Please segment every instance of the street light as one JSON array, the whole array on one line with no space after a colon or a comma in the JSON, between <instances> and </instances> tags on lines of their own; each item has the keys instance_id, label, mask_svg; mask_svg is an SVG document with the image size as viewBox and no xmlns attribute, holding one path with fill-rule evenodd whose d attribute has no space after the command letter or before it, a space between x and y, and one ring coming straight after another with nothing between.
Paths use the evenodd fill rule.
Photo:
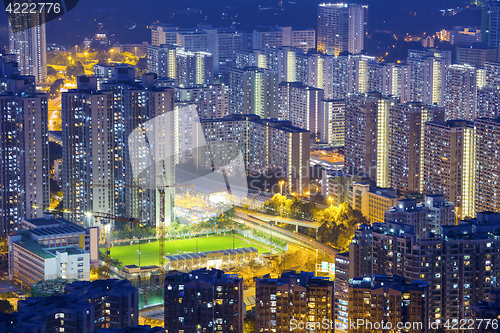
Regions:
<instances>
[{"instance_id":1,"label":"street light","mask_svg":"<svg viewBox=\"0 0 500 333\"><path fill-rule=\"evenodd\" d=\"M332 207L333 203L333 198L332 197L328 197L329 202L330 200L330 204Z\"/></svg>"},{"instance_id":2,"label":"street light","mask_svg":"<svg viewBox=\"0 0 500 333\"><path fill-rule=\"evenodd\" d=\"M279 182L280 186L280 194L283 195L283 185L285 182L286 181L282 180Z\"/></svg>"}]
</instances>

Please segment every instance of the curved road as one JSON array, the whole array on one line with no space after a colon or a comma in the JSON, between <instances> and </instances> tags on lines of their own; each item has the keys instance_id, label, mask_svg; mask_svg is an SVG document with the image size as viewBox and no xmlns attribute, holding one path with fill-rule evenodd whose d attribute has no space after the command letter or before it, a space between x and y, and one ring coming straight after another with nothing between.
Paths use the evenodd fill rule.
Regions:
<instances>
[{"instance_id":1,"label":"curved road","mask_svg":"<svg viewBox=\"0 0 500 333\"><path fill-rule=\"evenodd\" d=\"M264 232L271 233L275 232L277 237L281 238L286 241L296 243L302 246L308 247L312 249L319 249L329 255L334 261L335 255L338 251L329 246L321 243L310 237L292 232L283 228L275 226L260 220L252 217L245 213L241 212L237 210L236 213L241 222L248 226L259 230ZM270 220L272 220L273 216L269 216L265 215Z\"/></svg>"}]
</instances>

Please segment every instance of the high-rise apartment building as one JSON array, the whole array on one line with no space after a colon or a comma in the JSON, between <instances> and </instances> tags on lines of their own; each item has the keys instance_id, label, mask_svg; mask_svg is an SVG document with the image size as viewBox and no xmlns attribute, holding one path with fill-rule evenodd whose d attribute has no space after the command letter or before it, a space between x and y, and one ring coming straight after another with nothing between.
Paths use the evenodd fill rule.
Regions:
<instances>
[{"instance_id":1,"label":"high-rise apartment building","mask_svg":"<svg viewBox=\"0 0 500 333\"><path fill-rule=\"evenodd\" d=\"M307 129L314 137L314 141L318 142L322 139L320 135L320 128L324 127L323 120L320 116L321 101L323 100L324 94L322 89L306 86L298 82L282 82L279 86L279 113L277 118L281 120L287 120L291 121L292 125L300 128Z\"/></svg>"},{"instance_id":2,"label":"high-rise apartment building","mask_svg":"<svg viewBox=\"0 0 500 333\"><path fill-rule=\"evenodd\" d=\"M177 47L174 45L166 45L162 44L157 46L155 45L151 45L147 46L147 69L149 73L155 73L161 78L169 78L176 79L176 53Z\"/></svg>"},{"instance_id":3,"label":"high-rise apartment building","mask_svg":"<svg viewBox=\"0 0 500 333\"><path fill-rule=\"evenodd\" d=\"M495 118L500 115L500 86L495 87L493 86L486 86L477 90L477 109L476 114L477 118Z\"/></svg>"},{"instance_id":4,"label":"high-rise apartment building","mask_svg":"<svg viewBox=\"0 0 500 333\"><path fill-rule=\"evenodd\" d=\"M244 42L245 34L232 28L220 28L216 29L207 29L203 30L207 33L208 48L208 52L212 54L213 60L213 71L215 75L226 74L228 73L229 69L236 67L236 51L246 50L246 46Z\"/></svg>"},{"instance_id":5,"label":"high-rise apartment building","mask_svg":"<svg viewBox=\"0 0 500 333\"><path fill-rule=\"evenodd\" d=\"M350 278L355 277L366 277L370 278L373 274L373 251L372 244L373 240L371 236L372 232L370 226L363 224L356 230L349 246L349 274Z\"/></svg>"},{"instance_id":6,"label":"high-rise apartment building","mask_svg":"<svg viewBox=\"0 0 500 333\"><path fill-rule=\"evenodd\" d=\"M447 66L445 77L444 102L445 112L445 119L460 119L469 121L473 121L476 117L477 88L477 68L467 65L454 65Z\"/></svg>"},{"instance_id":7,"label":"high-rise apartment building","mask_svg":"<svg viewBox=\"0 0 500 333\"><path fill-rule=\"evenodd\" d=\"M18 64L18 68L21 75L30 75L34 76L36 82L47 82L46 38L45 21L45 15L38 13L32 14L13 15L9 29L9 49L10 53L16 55L15 60Z\"/></svg>"},{"instance_id":8,"label":"high-rise apartment building","mask_svg":"<svg viewBox=\"0 0 500 333\"><path fill-rule=\"evenodd\" d=\"M309 71L310 75L308 83L310 85L324 90L325 99L338 99L345 98L350 91L351 84L350 83L350 64L349 57L345 56L322 56L320 57L312 55L310 58L314 69L314 71ZM316 73L313 77L312 73Z\"/></svg>"},{"instance_id":9,"label":"high-rise apartment building","mask_svg":"<svg viewBox=\"0 0 500 333\"><path fill-rule=\"evenodd\" d=\"M471 204L468 192L473 186L475 174L475 163L471 163L470 158L467 154L473 144L469 132L474 130L473 124L464 120L449 120L445 122L434 121L425 123L425 133L423 147L424 160L423 175L423 194L440 194L444 195L447 201L453 202L458 209L460 215L463 205L467 207Z\"/></svg>"},{"instance_id":10,"label":"high-rise apartment building","mask_svg":"<svg viewBox=\"0 0 500 333\"><path fill-rule=\"evenodd\" d=\"M484 83L480 86L478 86L477 99L477 118L495 118L499 115L500 105L500 62L490 62L488 61L484 63Z\"/></svg>"},{"instance_id":11,"label":"high-rise apartment building","mask_svg":"<svg viewBox=\"0 0 500 333\"><path fill-rule=\"evenodd\" d=\"M184 48L170 45L163 45L159 46L148 46L147 51L148 72L157 74L161 78L170 78L175 80L176 85L183 87L209 84L213 83L214 72L213 69L214 62L212 54L204 51L188 51Z\"/></svg>"},{"instance_id":12,"label":"high-rise apartment building","mask_svg":"<svg viewBox=\"0 0 500 333\"><path fill-rule=\"evenodd\" d=\"M322 100L320 104L318 127L320 141L334 147L344 147L345 143L345 109L346 103L345 99L338 99L334 100Z\"/></svg>"},{"instance_id":13,"label":"high-rise apartment building","mask_svg":"<svg viewBox=\"0 0 500 333\"><path fill-rule=\"evenodd\" d=\"M444 111L442 107L426 105L422 103L415 103L397 104L396 98L378 93L367 93L365 94L351 94L346 98L345 125L345 165L370 176L371 180L376 180L377 186L386 188L391 187L404 193L415 192L420 192L421 173L423 165L422 145L424 134L424 122L435 120L444 120Z\"/></svg>"},{"instance_id":14,"label":"high-rise apartment building","mask_svg":"<svg viewBox=\"0 0 500 333\"><path fill-rule=\"evenodd\" d=\"M292 34L291 47L301 49L305 52L316 49L316 30L311 28L307 29L301 30L292 30Z\"/></svg>"},{"instance_id":15,"label":"high-rise apartment building","mask_svg":"<svg viewBox=\"0 0 500 333\"><path fill-rule=\"evenodd\" d=\"M349 56L349 63L350 67L349 74L349 79L350 83L349 92L352 93L378 92L382 93L382 86L377 86L373 83L383 82L383 73L372 70L378 67L378 61L376 57L361 55ZM376 88L373 90L369 90L369 88Z\"/></svg>"},{"instance_id":16,"label":"high-rise apartment building","mask_svg":"<svg viewBox=\"0 0 500 333\"><path fill-rule=\"evenodd\" d=\"M213 270L201 269L186 273L173 271L165 276L165 305L164 324L165 332L178 332L182 331L186 333L207 332L243 332L244 303L243 298L243 279L234 274L225 274L222 270Z\"/></svg>"},{"instance_id":17,"label":"high-rise apartment building","mask_svg":"<svg viewBox=\"0 0 500 333\"><path fill-rule=\"evenodd\" d=\"M231 115L220 119L206 119L200 120L201 126L197 127L201 133L195 133L195 140L199 140L193 145L199 147L206 144L206 149L198 149L195 155L195 163L202 168L217 169L227 165L240 154L244 157L246 168L249 174L272 172L278 177L283 178L290 190L299 193L307 193L309 186L309 176L307 170L309 170L310 140L310 131L293 126L289 121L281 121L274 119L262 119L255 115Z\"/></svg>"},{"instance_id":18,"label":"high-rise apartment building","mask_svg":"<svg viewBox=\"0 0 500 333\"><path fill-rule=\"evenodd\" d=\"M500 46L500 2L496 1L490 1L483 4L481 36L482 36L482 42L486 43L488 46L496 48Z\"/></svg>"},{"instance_id":19,"label":"high-rise apartment building","mask_svg":"<svg viewBox=\"0 0 500 333\"><path fill-rule=\"evenodd\" d=\"M175 45L177 42L177 31L180 29L177 27L173 27L173 26L156 23L150 26L151 32L151 45L158 46L166 44L167 45Z\"/></svg>"},{"instance_id":20,"label":"high-rise apartment building","mask_svg":"<svg viewBox=\"0 0 500 333\"><path fill-rule=\"evenodd\" d=\"M316 43L316 33L314 29L296 30L292 30L292 27L274 27L258 26L253 30L252 39L252 48L255 50L262 50L270 48L291 47L302 49L305 53L311 49L315 49Z\"/></svg>"},{"instance_id":21,"label":"high-rise apartment building","mask_svg":"<svg viewBox=\"0 0 500 333\"><path fill-rule=\"evenodd\" d=\"M487 86L496 87L500 86L500 62L485 62L484 67L486 77L485 80L486 80L485 85Z\"/></svg>"},{"instance_id":22,"label":"high-rise apartment building","mask_svg":"<svg viewBox=\"0 0 500 333\"><path fill-rule=\"evenodd\" d=\"M231 69L229 73L229 106L231 113L254 114L264 117L275 118L278 113L278 98L279 86L278 73L274 71L252 67L241 69Z\"/></svg>"},{"instance_id":23,"label":"high-rise apartment building","mask_svg":"<svg viewBox=\"0 0 500 333\"><path fill-rule=\"evenodd\" d=\"M385 169L385 160L382 164L378 162L377 174L383 170L387 170L389 187L393 188L404 194L412 192L421 192L422 173L424 156L422 152L425 133L425 121L444 121L444 110L442 107L427 105L420 103L406 103L392 106L389 110L388 125L389 129L388 142L388 153L387 169Z\"/></svg>"},{"instance_id":24,"label":"high-rise apartment building","mask_svg":"<svg viewBox=\"0 0 500 333\"><path fill-rule=\"evenodd\" d=\"M396 99L377 93L368 93L364 94L350 94L346 99L345 122L345 166L367 175L373 180L377 180L377 186L388 187L389 183L387 177L388 172L389 140L389 108L396 104Z\"/></svg>"},{"instance_id":25,"label":"high-rise apartment building","mask_svg":"<svg viewBox=\"0 0 500 333\"><path fill-rule=\"evenodd\" d=\"M290 47L292 39L292 27L274 27L258 26L254 28L252 35L252 48L255 50L262 50L270 48Z\"/></svg>"},{"instance_id":26,"label":"high-rise apartment building","mask_svg":"<svg viewBox=\"0 0 500 333\"><path fill-rule=\"evenodd\" d=\"M315 332L333 332L333 328L331 324L334 319L333 309L334 301L334 283L327 278L316 277L313 273L307 272L296 273L292 271L282 273L278 279L271 279L268 274L262 278L257 280L255 294L256 292L255 328L257 332L275 332L280 333L289 332L294 330L305 331L302 327L310 327L314 324ZM316 323L325 321L329 324L319 327Z\"/></svg>"},{"instance_id":27,"label":"high-rise apartment building","mask_svg":"<svg viewBox=\"0 0 500 333\"><path fill-rule=\"evenodd\" d=\"M208 35L205 31L191 30L179 30L177 33L177 44L176 42L177 47L182 47L187 52L208 52Z\"/></svg>"},{"instance_id":28,"label":"high-rise apartment building","mask_svg":"<svg viewBox=\"0 0 500 333\"><path fill-rule=\"evenodd\" d=\"M500 164L500 133L500 118L493 119L491 118L479 118L474 122L476 134L476 143L475 148L476 156L475 199L475 208L476 212L489 211L500 212L500 185L497 180L500 175L500 171L498 167Z\"/></svg>"},{"instance_id":29,"label":"high-rise apartment building","mask_svg":"<svg viewBox=\"0 0 500 333\"><path fill-rule=\"evenodd\" d=\"M348 305L349 295L348 291L349 283L349 279L351 279L349 267L349 252L335 254L335 285L334 283L335 301L334 308L335 330L347 332L349 324Z\"/></svg>"},{"instance_id":30,"label":"high-rise apartment building","mask_svg":"<svg viewBox=\"0 0 500 333\"><path fill-rule=\"evenodd\" d=\"M427 237L429 233L436 234L440 232L440 226L447 225L455 225L455 207L453 203L446 201L444 196L440 195L426 195L422 203L417 204L415 199L402 199L398 200L395 206L388 209L385 213L385 222L398 222L408 224L413 226L416 237L421 238Z\"/></svg>"},{"instance_id":31,"label":"high-rise apartment building","mask_svg":"<svg viewBox=\"0 0 500 333\"><path fill-rule=\"evenodd\" d=\"M365 14L368 9L367 5L336 3L338 4L324 3L319 5L318 10L318 22L317 35L318 39L317 46L319 52L329 54L338 55L342 52L347 51L353 54L358 54L363 50L364 46L365 24Z\"/></svg>"},{"instance_id":32,"label":"high-rise apartment building","mask_svg":"<svg viewBox=\"0 0 500 333\"><path fill-rule=\"evenodd\" d=\"M404 331L412 333L429 332L428 314L427 301L429 296L428 285L425 281L414 281L407 283L405 277L389 274L391 275L374 275L373 279L367 278L356 277L349 281L348 293L349 297L348 301L349 305L349 319L352 324L349 325L349 332L358 333L365 333L381 331L391 328L391 330L398 331L397 326L405 327Z\"/></svg>"},{"instance_id":33,"label":"high-rise apartment building","mask_svg":"<svg viewBox=\"0 0 500 333\"><path fill-rule=\"evenodd\" d=\"M185 51L181 48L176 50L176 62L175 69L176 75L175 77L177 85L182 87L184 86L205 85L213 83L213 63L212 54L205 52L197 51L199 52L193 52Z\"/></svg>"},{"instance_id":34,"label":"high-rise apartment building","mask_svg":"<svg viewBox=\"0 0 500 333\"><path fill-rule=\"evenodd\" d=\"M19 301L17 311L0 320L0 329L12 332L47 332L49 326L53 331L62 332L73 332L80 333L97 331L104 328L115 329L121 329L137 325L139 317L138 302L138 289L132 286L131 282L126 280L109 279L91 282L85 281L76 281L65 286L64 294L58 296L29 298Z\"/></svg>"},{"instance_id":35,"label":"high-rise apartment building","mask_svg":"<svg viewBox=\"0 0 500 333\"><path fill-rule=\"evenodd\" d=\"M176 106L179 106L187 104L196 104L198 116L201 119L207 119L222 118L230 114L229 109L229 86L222 84L217 84L213 85L196 87L175 87L176 95Z\"/></svg>"},{"instance_id":36,"label":"high-rise apartment building","mask_svg":"<svg viewBox=\"0 0 500 333\"><path fill-rule=\"evenodd\" d=\"M153 188L143 190L129 185L134 184L133 166L137 168L138 156L144 156L145 152L133 150L129 152L129 135L142 124L174 109L174 89L150 87L149 75L145 75L142 85L136 85L133 78L129 81L122 81L118 78L110 79L103 84L107 89L103 91L97 90L97 77L78 77L78 88L62 94L63 148L63 177L64 207L73 213L68 217L77 222L90 222L83 215L87 212L106 213L138 217L147 224L155 225L159 218L159 197ZM151 140L160 138L148 132ZM144 173L140 179L145 182L147 177ZM144 149L138 145L137 149ZM172 132L174 126L172 121Z\"/></svg>"},{"instance_id":37,"label":"high-rise apartment building","mask_svg":"<svg viewBox=\"0 0 500 333\"><path fill-rule=\"evenodd\" d=\"M15 74L4 78L7 88L12 91L5 91L0 94L0 213L0 234L5 235L17 230L23 218L42 217L44 209L50 205L49 184L50 171L49 166L48 135L48 112L47 95L35 93L33 76L20 76Z\"/></svg>"},{"instance_id":38,"label":"high-rise apartment building","mask_svg":"<svg viewBox=\"0 0 500 333\"><path fill-rule=\"evenodd\" d=\"M113 105L113 94L109 91L97 92L97 78L79 77L81 84L86 81L95 81L94 90L88 89L79 89L62 93L63 151L63 181L64 207L71 212L75 211L78 220L72 222L83 222L85 212L97 212L114 214L114 201L113 188L98 186L103 185L114 184L113 161L114 163L113 148L114 144L113 125L110 120L114 118ZM88 184L95 184L94 188L89 188Z\"/></svg>"},{"instance_id":39,"label":"high-rise apartment building","mask_svg":"<svg viewBox=\"0 0 500 333\"><path fill-rule=\"evenodd\" d=\"M444 101L444 97L446 71L446 67L451 65L451 51L443 51L435 49L425 49L423 50L409 50L408 55L407 62L410 68L410 98L412 102L422 102L428 104L434 104L443 105Z\"/></svg>"},{"instance_id":40,"label":"high-rise apartment building","mask_svg":"<svg viewBox=\"0 0 500 333\"><path fill-rule=\"evenodd\" d=\"M266 68L269 70L276 71L278 74L279 83L284 82L293 82L297 81L296 76L297 76L296 69L297 71L296 61L297 55L301 54L303 50L299 50L289 47L282 47L280 48L269 48L262 51L262 53L266 58Z\"/></svg>"},{"instance_id":41,"label":"high-rise apartment building","mask_svg":"<svg viewBox=\"0 0 500 333\"><path fill-rule=\"evenodd\" d=\"M475 219L460 221L458 225L440 226L440 233L420 238L416 236L413 226L400 223L373 224L372 237L368 233L366 237L373 240L373 274L397 274L406 277L409 281L422 280L429 283L429 319L441 326L448 322L467 320L473 317L473 305L478 302L487 298L490 291L498 288L498 283L494 277L498 274L498 265L494 264L499 260L497 250L500 245L495 235L495 230L499 227L500 219L498 213L482 212Z\"/></svg>"}]
</instances>

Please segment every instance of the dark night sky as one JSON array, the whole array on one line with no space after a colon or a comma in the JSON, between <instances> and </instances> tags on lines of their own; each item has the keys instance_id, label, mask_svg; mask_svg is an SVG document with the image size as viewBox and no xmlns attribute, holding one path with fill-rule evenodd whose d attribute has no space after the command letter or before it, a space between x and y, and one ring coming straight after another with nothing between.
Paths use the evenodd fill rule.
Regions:
<instances>
[{"instance_id":1,"label":"dark night sky","mask_svg":"<svg viewBox=\"0 0 500 333\"><path fill-rule=\"evenodd\" d=\"M62 16L60 20L50 22L47 26L47 42L68 45L81 44L84 37L96 32L99 28L99 23L103 23L103 28L116 36L117 40L122 43L136 43L150 40L150 34L146 27L151 23L157 21L185 27L193 27L202 22L219 26L230 26L234 21L241 30L250 31L256 25L287 25L296 28L316 27L317 4L324 1L312 0L236 0L184 0L178 1L168 0L164 1L150 0L133 1L127 0L80 0L79 4L70 12ZM439 14L440 9L467 5L471 1L457 0L369 0L356 2L369 4L369 30L389 30L398 34L411 33L434 32L440 28L450 28L454 25L480 25L480 10L467 10L452 17L445 17ZM187 14L182 12L189 8L202 9L202 14ZM3 15L0 23L6 24L6 15ZM259 11L259 6L268 9Z\"/></svg>"}]
</instances>

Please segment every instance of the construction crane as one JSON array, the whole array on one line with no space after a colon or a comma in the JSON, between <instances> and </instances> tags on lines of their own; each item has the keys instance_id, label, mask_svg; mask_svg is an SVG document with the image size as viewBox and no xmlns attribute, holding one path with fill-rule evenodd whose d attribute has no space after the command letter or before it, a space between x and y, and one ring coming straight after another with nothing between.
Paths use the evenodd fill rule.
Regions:
<instances>
[{"instance_id":1,"label":"construction crane","mask_svg":"<svg viewBox=\"0 0 500 333\"><path fill-rule=\"evenodd\" d=\"M157 235L159 242L159 282L161 284L165 274L165 246L164 242L165 236L165 188L189 187L193 188L195 184L179 185L165 185L162 176L159 176L162 185L156 186L142 186L134 184L133 185L127 184L119 186L107 184L88 184L76 186L74 187L88 187L86 188L100 187L115 188L126 187L150 189L157 189L160 196L160 216L157 228ZM110 271L109 238L108 232L106 238L106 257L105 255L108 277L109 275ZM112 218L106 214L100 213L96 213L106 215L105 217L109 219L133 222L130 220L116 217Z\"/></svg>"},{"instance_id":2,"label":"construction crane","mask_svg":"<svg viewBox=\"0 0 500 333\"><path fill-rule=\"evenodd\" d=\"M86 216L95 218L95 222L103 224L106 233L105 252L105 269L104 278L110 278L111 265L110 263L111 259L110 254L110 220L130 222L131 223L135 223L141 225L140 220L135 218L127 218L115 216L111 214L99 212L87 212ZM77 211L62 210L50 209L46 209L51 212L66 213L71 213L75 214Z\"/></svg>"}]
</instances>

